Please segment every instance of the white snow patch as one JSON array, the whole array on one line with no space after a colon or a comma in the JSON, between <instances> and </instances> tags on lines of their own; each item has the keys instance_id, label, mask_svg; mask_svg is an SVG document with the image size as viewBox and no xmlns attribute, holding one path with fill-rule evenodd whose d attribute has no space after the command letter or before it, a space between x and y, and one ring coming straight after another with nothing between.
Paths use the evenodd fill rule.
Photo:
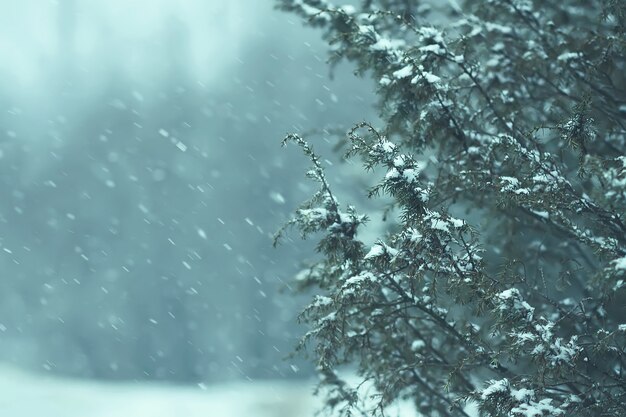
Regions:
<instances>
[{"instance_id":1,"label":"white snow patch","mask_svg":"<svg viewBox=\"0 0 626 417\"><path fill-rule=\"evenodd\" d=\"M370 250L365 256L364 259L370 259L374 258L379 257L385 254L389 254L392 258L398 254L398 250L389 246L382 242L380 242L373 245Z\"/></svg>"},{"instance_id":2,"label":"white snow patch","mask_svg":"<svg viewBox=\"0 0 626 417\"><path fill-rule=\"evenodd\" d=\"M508 379L505 378L501 380L491 380L487 382L488 386L481 392L481 400L487 400L491 396L495 394L501 393L505 393L509 392L510 387Z\"/></svg>"},{"instance_id":3,"label":"white snow patch","mask_svg":"<svg viewBox=\"0 0 626 417\"><path fill-rule=\"evenodd\" d=\"M369 252L365 255L364 259L369 259L381 256L385 253L383 246L379 244L374 244L371 248Z\"/></svg>"},{"instance_id":4,"label":"white snow patch","mask_svg":"<svg viewBox=\"0 0 626 417\"><path fill-rule=\"evenodd\" d=\"M418 351L422 349L426 346L425 342L421 340L414 340L411 345L411 350L415 352L416 351Z\"/></svg>"},{"instance_id":5,"label":"white snow patch","mask_svg":"<svg viewBox=\"0 0 626 417\"><path fill-rule=\"evenodd\" d=\"M385 139L383 139L379 145L385 153L389 153L387 154L394 152L396 145L393 143Z\"/></svg>"},{"instance_id":6,"label":"white snow patch","mask_svg":"<svg viewBox=\"0 0 626 417\"><path fill-rule=\"evenodd\" d=\"M418 48L421 52L432 53L438 55L444 55L446 52L446 50L438 44L432 44L424 46Z\"/></svg>"},{"instance_id":7,"label":"white snow patch","mask_svg":"<svg viewBox=\"0 0 626 417\"><path fill-rule=\"evenodd\" d=\"M402 39L395 39L379 38L377 42L371 45L369 49L376 51L384 51L395 50L403 48L407 43Z\"/></svg>"},{"instance_id":8,"label":"white snow patch","mask_svg":"<svg viewBox=\"0 0 626 417\"><path fill-rule=\"evenodd\" d=\"M313 381L275 381L236 382L214 385L201 382L184 386L149 383L110 383L55 377L45 374L28 373L5 365L0 367L0 409L3 416L90 417L117 417L121 416L144 417L170 417L175 416L196 417L217 416L240 417L274 417L278 416L309 417L320 407L320 400L312 395Z\"/></svg>"},{"instance_id":9,"label":"white snow patch","mask_svg":"<svg viewBox=\"0 0 626 417\"><path fill-rule=\"evenodd\" d=\"M570 60L579 58L581 56L580 53L570 52L566 52L564 53L563 53L557 57L557 60L562 61L568 61Z\"/></svg>"},{"instance_id":10,"label":"white snow patch","mask_svg":"<svg viewBox=\"0 0 626 417\"><path fill-rule=\"evenodd\" d=\"M500 32L504 34L509 34L513 31L510 27L490 22L485 22L485 26L489 32L495 31Z\"/></svg>"},{"instance_id":11,"label":"white snow patch","mask_svg":"<svg viewBox=\"0 0 626 417\"><path fill-rule=\"evenodd\" d=\"M420 242L421 241L423 236L418 230L412 228L410 238L411 242L416 243Z\"/></svg>"},{"instance_id":12,"label":"white snow patch","mask_svg":"<svg viewBox=\"0 0 626 417\"><path fill-rule=\"evenodd\" d=\"M389 169L384 178L388 180L398 178L400 175L399 171L394 167L393 167Z\"/></svg>"},{"instance_id":13,"label":"white snow patch","mask_svg":"<svg viewBox=\"0 0 626 417\"><path fill-rule=\"evenodd\" d=\"M440 82L441 78L431 73L424 71L421 72L421 73L417 75L411 80L411 84L417 84L419 81L424 80L428 83L431 84L435 84Z\"/></svg>"},{"instance_id":14,"label":"white snow patch","mask_svg":"<svg viewBox=\"0 0 626 417\"><path fill-rule=\"evenodd\" d=\"M417 180L418 179L419 171L414 170L416 169L408 168L410 169L405 169L403 172L403 176L407 182L411 183Z\"/></svg>"},{"instance_id":15,"label":"white snow patch","mask_svg":"<svg viewBox=\"0 0 626 417\"><path fill-rule=\"evenodd\" d=\"M398 70L394 72L393 73L394 78L399 79L401 79L406 78L411 76L413 71L413 65L409 64L399 70Z\"/></svg>"},{"instance_id":16,"label":"white snow patch","mask_svg":"<svg viewBox=\"0 0 626 417\"><path fill-rule=\"evenodd\" d=\"M545 211L530 210L531 212L540 217L545 219L549 219L550 215L549 216L549 212Z\"/></svg>"},{"instance_id":17,"label":"white snow patch","mask_svg":"<svg viewBox=\"0 0 626 417\"><path fill-rule=\"evenodd\" d=\"M619 258L612 261L611 263L614 264L615 269L620 270L626 270L626 256Z\"/></svg>"}]
</instances>

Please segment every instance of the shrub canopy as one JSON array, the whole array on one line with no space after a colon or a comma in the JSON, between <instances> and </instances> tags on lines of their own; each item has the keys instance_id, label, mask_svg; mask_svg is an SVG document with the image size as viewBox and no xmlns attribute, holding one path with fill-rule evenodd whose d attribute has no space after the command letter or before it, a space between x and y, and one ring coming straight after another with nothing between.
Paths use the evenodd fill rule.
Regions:
<instances>
[{"instance_id":1,"label":"shrub canopy","mask_svg":"<svg viewBox=\"0 0 626 417\"><path fill-rule=\"evenodd\" d=\"M388 196L398 218L372 247L360 241L358 232L368 217L337 201L317 155L303 137L293 134L286 138L300 145L313 163L308 175L320 184L319 191L297 211L291 223L306 236L315 232L322 258L298 276L303 288L316 288L316 295L301 316L311 327L302 344L312 344L329 406L345 414L384 415L385 406L401 398L410 398L418 411L428 416L466 416L465 401L475 402L482 416L536 417L541 416L626 416L626 134L626 3L618 0L568 0L556 2L521 0L470 0L462 4L400 0L362 0L358 6L337 7L324 0L278 0L278 8L302 15L308 24L321 28L329 43L331 64L343 59L354 62L358 73L376 80L381 119L380 126L360 122L347 135L349 156L360 157L366 171L381 168L386 172L369 192L369 197ZM375 402L363 401L335 372L343 364L357 365L359 375L377 388Z\"/></svg>"}]
</instances>

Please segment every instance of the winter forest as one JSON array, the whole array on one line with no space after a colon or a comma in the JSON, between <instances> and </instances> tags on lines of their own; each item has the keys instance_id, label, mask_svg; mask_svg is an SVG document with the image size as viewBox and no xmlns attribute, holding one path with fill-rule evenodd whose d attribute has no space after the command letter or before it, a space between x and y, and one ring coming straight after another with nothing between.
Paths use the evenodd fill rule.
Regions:
<instances>
[{"instance_id":1,"label":"winter forest","mask_svg":"<svg viewBox=\"0 0 626 417\"><path fill-rule=\"evenodd\" d=\"M326 0L28 0L0 3L0 265L0 416L217 416L448 417L620 417L626 415L626 6L621 0L566 0L558 3L528 0L356 0L337 5Z\"/></svg>"},{"instance_id":2,"label":"winter forest","mask_svg":"<svg viewBox=\"0 0 626 417\"><path fill-rule=\"evenodd\" d=\"M113 388L119 384L188 386L201 397L209 388L244 381L307 381L313 370L303 358L286 359L304 329L295 320L306 299L295 297L288 285L312 246L296 242L272 249L272 236L313 188L300 169L305 161L296 150L282 150L279 143L287 132L313 130L319 125L337 126L354 118L374 115L371 88L343 67L330 80L323 41L294 16L274 10L272 1L95 1L61 0L5 2L0 4L1 94L0 237L3 278L0 283L0 359L6 384L0 394L1 416L36 416L31 399L38 399L64 416L105 415L99 402L72 414L71 398L54 398L42 387L40 394L29 393L42 381L57 381L62 386L99 381ZM24 373L24 386L10 381L17 370ZM303 396L311 394L310 384L303 383ZM329 151L328 160L339 160ZM112 416L125 412L110 410Z\"/></svg>"}]
</instances>

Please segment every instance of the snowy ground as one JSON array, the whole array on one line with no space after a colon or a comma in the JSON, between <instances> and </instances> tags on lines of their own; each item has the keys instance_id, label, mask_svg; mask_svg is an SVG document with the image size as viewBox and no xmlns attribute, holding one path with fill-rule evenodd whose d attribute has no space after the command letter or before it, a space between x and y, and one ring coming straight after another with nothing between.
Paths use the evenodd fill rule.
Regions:
<instances>
[{"instance_id":1,"label":"snowy ground","mask_svg":"<svg viewBox=\"0 0 626 417\"><path fill-rule=\"evenodd\" d=\"M275 381L241 382L211 386L193 386L185 387L145 383L110 383L63 378L29 373L0 364L0 417L235 417L313 417L318 409L321 401L312 395L313 383L304 381ZM416 417L409 404L388 410L388 416Z\"/></svg>"},{"instance_id":2,"label":"snowy ground","mask_svg":"<svg viewBox=\"0 0 626 417\"><path fill-rule=\"evenodd\" d=\"M57 378L30 374L7 367L0 367L0 416L5 417L197 417L312 417L316 408L316 399L312 396L310 383L268 382L235 383L219 386L197 387L174 387L165 385L122 383L106 383Z\"/></svg>"}]
</instances>

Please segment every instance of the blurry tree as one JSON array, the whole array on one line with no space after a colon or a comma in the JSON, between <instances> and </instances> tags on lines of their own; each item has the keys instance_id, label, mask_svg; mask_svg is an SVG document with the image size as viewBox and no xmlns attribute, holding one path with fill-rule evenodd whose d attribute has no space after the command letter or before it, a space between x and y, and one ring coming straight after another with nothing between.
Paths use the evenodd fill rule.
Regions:
<instances>
[{"instance_id":1,"label":"blurry tree","mask_svg":"<svg viewBox=\"0 0 626 417\"><path fill-rule=\"evenodd\" d=\"M272 9L272 3L198 1L176 2L144 0L151 8L146 12L140 2L62 0L41 5L32 0L1 6L2 48L6 53L0 72L5 81L0 88L0 266L7 277L0 282L0 361L27 368L94 378L175 380L179 382L222 381L232 378L302 377L301 363L280 361L295 339L294 315L303 300L269 297L298 266L292 261L303 248L289 245L278 254L269 247L272 226L288 218L287 202L304 198L309 183L299 188L298 167L286 163L287 155L276 153L271 139L284 132L285 124L299 130L327 119L337 123L362 113L359 104L371 101L352 94L362 82L345 73L333 86L325 76L327 67L315 52L325 47L316 37ZM227 44L208 37L215 32L228 39Z\"/></svg>"},{"instance_id":2,"label":"blurry tree","mask_svg":"<svg viewBox=\"0 0 626 417\"><path fill-rule=\"evenodd\" d=\"M379 182L369 190L369 197L390 197L389 232L368 248L358 237L368 217L338 203L319 157L302 137L291 133L284 141L298 144L313 163L307 175L320 184L319 191L297 211L291 222L305 237L317 232L322 260L307 267L297 278L302 288L317 288L317 294L301 316L312 327L301 343L313 345L329 407L341 409L344 415L384 415L385 406L399 399L411 399L418 411L428 416L468 416L464 401L475 403L481 416L626 416L626 2L613 0L543 2L527 0L488 0L445 3L404 0L363 0L359 6L334 7L325 0L279 0L279 8L299 14L311 25L322 28L331 46L330 62L346 59L355 63L358 72L376 79L382 125L359 123L348 133L348 155L361 157L365 171L384 172ZM362 379L373 382L377 392L374 401L362 398L336 374L344 364L355 364Z\"/></svg>"}]
</instances>

